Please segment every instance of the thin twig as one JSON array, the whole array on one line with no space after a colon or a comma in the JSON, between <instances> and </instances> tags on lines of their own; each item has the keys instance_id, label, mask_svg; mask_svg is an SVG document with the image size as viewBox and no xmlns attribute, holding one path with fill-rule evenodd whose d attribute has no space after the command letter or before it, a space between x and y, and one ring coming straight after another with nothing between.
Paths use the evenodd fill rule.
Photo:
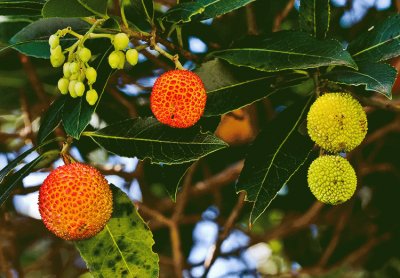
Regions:
<instances>
[{"instance_id":1,"label":"thin twig","mask_svg":"<svg viewBox=\"0 0 400 278\"><path fill-rule=\"evenodd\" d=\"M245 196L245 192L240 192L239 195L238 200L236 204L223 227L222 232L219 236L217 242L213 245L211 249L211 253L209 254L208 259L205 260L204 264L205 270L202 277L206 277L217 258L220 253L221 246L225 239L229 236L230 232L236 221L239 216L244 204Z\"/></svg>"},{"instance_id":2,"label":"thin twig","mask_svg":"<svg viewBox=\"0 0 400 278\"><path fill-rule=\"evenodd\" d=\"M272 31L275 32L280 30L281 25L282 21L286 18L292 9L293 9L295 0L290 0L282 11L275 17L273 26Z\"/></svg>"}]
</instances>

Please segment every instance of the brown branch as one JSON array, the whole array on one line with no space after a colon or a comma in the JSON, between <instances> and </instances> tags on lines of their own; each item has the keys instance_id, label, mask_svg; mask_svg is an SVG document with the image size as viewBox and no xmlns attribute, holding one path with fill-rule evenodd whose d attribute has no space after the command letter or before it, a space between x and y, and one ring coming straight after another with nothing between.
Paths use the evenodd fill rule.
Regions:
<instances>
[{"instance_id":1,"label":"brown branch","mask_svg":"<svg viewBox=\"0 0 400 278\"><path fill-rule=\"evenodd\" d=\"M318 264L319 267L323 268L327 263L332 254L336 247L339 241L341 234L344 229L349 217L349 209L345 209L347 210L343 211L336 225L333 237L332 238L324 252Z\"/></svg>"},{"instance_id":2,"label":"brown branch","mask_svg":"<svg viewBox=\"0 0 400 278\"><path fill-rule=\"evenodd\" d=\"M246 6L246 13L247 29L247 33L250 35L259 35L259 33L255 15L253 3L251 3Z\"/></svg>"},{"instance_id":3,"label":"brown branch","mask_svg":"<svg viewBox=\"0 0 400 278\"><path fill-rule=\"evenodd\" d=\"M146 215L151 217L155 220L167 226L171 227L173 223L172 222L171 220L167 218L162 214L156 210L150 208L145 205L146 204L140 203L136 203L137 206L139 206L139 211Z\"/></svg>"},{"instance_id":4,"label":"brown branch","mask_svg":"<svg viewBox=\"0 0 400 278\"><path fill-rule=\"evenodd\" d=\"M218 257L220 253L221 246L223 242L229 235L243 207L245 198L245 193L240 191L239 195L238 200L236 204L223 227L222 232L219 236L217 242L211 247L212 249L211 253L209 255L208 259L205 260L204 264L205 270L202 277L206 277L209 272L212 266Z\"/></svg>"},{"instance_id":5,"label":"brown branch","mask_svg":"<svg viewBox=\"0 0 400 278\"><path fill-rule=\"evenodd\" d=\"M135 106L130 102L121 94L113 87L109 88L109 89L111 96L113 96L116 101L118 102L128 110L128 113L130 117L134 118L138 117L138 114Z\"/></svg>"},{"instance_id":6,"label":"brown branch","mask_svg":"<svg viewBox=\"0 0 400 278\"><path fill-rule=\"evenodd\" d=\"M26 73L30 83L37 96L40 101L41 102L46 104L50 103L47 97L43 86L41 81L40 81L36 71L29 57L20 53L18 55L24 70Z\"/></svg>"},{"instance_id":7,"label":"brown branch","mask_svg":"<svg viewBox=\"0 0 400 278\"><path fill-rule=\"evenodd\" d=\"M273 26L272 31L275 32L280 30L281 25L282 21L286 18L292 9L293 9L295 0L289 0L289 1L283 10L275 17Z\"/></svg>"}]
</instances>

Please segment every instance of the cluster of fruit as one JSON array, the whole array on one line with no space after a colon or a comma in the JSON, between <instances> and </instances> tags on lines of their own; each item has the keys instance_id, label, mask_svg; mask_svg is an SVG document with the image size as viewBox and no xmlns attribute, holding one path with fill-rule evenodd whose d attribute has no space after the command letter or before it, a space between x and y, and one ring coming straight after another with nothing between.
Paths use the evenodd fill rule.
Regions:
<instances>
[{"instance_id":1,"label":"cluster of fruit","mask_svg":"<svg viewBox=\"0 0 400 278\"><path fill-rule=\"evenodd\" d=\"M357 179L355 171L349 162L339 154L342 152L349 152L359 145L364 139L367 132L367 119L366 114L359 102L350 95L345 93L326 93L317 99L311 107L307 117L307 125L308 133L313 141L323 149L330 154L321 156L312 162L308 171L308 184L311 191L316 198L322 202L329 204L339 204L344 202L351 198L355 191L357 184Z\"/></svg>"},{"instance_id":2,"label":"cluster of fruit","mask_svg":"<svg viewBox=\"0 0 400 278\"><path fill-rule=\"evenodd\" d=\"M50 61L53 67L59 67L63 66L63 77L58 80L58 88L62 94L70 94L72 98L82 97L86 91L86 100L90 105L94 105L97 101L99 96L93 85L96 81L97 77L97 70L89 65L92 55L91 50L84 46L85 40L91 37L90 34L83 36L75 33L69 28L58 31L49 37L50 53ZM114 69L123 69L125 62L125 58L132 65L136 65L138 61L138 51L135 49L130 49L124 54L123 50L127 48L129 44L129 37L124 33L119 33L115 35L104 34L104 37L110 37L112 43L115 49L108 57L109 66ZM76 43L63 51L59 39L69 33L74 35L79 39ZM67 63L65 55L68 51L68 56ZM99 37L102 37L102 34L95 34Z\"/></svg>"},{"instance_id":3,"label":"cluster of fruit","mask_svg":"<svg viewBox=\"0 0 400 278\"><path fill-rule=\"evenodd\" d=\"M123 50L127 49L129 45L129 37L124 33L119 33L114 36L114 37L112 41L114 47L114 51L109 55L108 60L109 64L112 69L123 69L123 68L125 64L125 59L130 65L134 66L137 64L138 60L139 52L135 49L128 49L125 54Z\"/></svg>"}]
</instances>

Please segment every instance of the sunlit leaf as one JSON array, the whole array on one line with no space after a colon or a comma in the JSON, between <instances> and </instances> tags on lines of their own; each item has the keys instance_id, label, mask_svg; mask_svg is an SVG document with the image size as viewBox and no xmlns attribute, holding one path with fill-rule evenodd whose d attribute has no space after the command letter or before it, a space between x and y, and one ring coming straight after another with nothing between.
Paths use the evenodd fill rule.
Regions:
<instances>
[{"instance_id":1,"label":"sunlit leaf","mask_svg":"<svg viewBox=\"0 0 400 278\"><path fill-rule=\"evenodd\" d=\"M154 243L153 236L147 225L140 216L132 202L124 193L111 184L113 194L113 214L103 230L94 237L86 240L78 241L75 244L86 263L91 273L95 277L128 277L153 278L158 277L159 273L158 260L158 255L151 250Z\"/></svg>"},{"instance_id":2,"label":"sunlit leaf","mask_svg":"<svg viewBox=\"0 0 400 278\"><path fill-rule=\"evenodd\" d=\"M93 132L86 132L82 135L91 137L94 141L107 150L121 156L132 157L136 156L140 159L150 159L152 163L180 164L196 160L220 149L227 147L227 144L209 132L202 132L199 126L195 126L191 128L181 129L172 128L162 124L153 118L137 118L135 119L130 119L114 124Z\"/></svg>"}]
</instances>

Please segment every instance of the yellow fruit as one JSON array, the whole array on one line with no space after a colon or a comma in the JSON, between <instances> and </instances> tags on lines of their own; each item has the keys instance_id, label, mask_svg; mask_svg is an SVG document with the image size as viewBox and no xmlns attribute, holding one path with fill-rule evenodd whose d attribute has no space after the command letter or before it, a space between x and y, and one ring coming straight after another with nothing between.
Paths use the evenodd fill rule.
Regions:
<instances>
[{"instance_id":1,"label":"yellow fruit","mask_svg":"<svg viewBox=\"0 0 400 278\"><path fill-rule=\"evenodd\" d=\"M53 49L57 47L58 45L59 47L59 36L53 34L53 36L52 34L49 38L49 42L48 40L51 49Z\"/></svg>"},{"instance_id":2,"label":"yellow fruit","mask_svg":"<svg viewBox=\"0 0 400 278\"><path fill-rule=\"evenodd\" d=\"M58 88L62 94L66 94L68 93L69 81L69 80L65 78L61 78L60 80L59 78L58 85L57 83L58 87Z\"/></svg>"},{"instance_id":3,"label":"yellow fruit","mask_svg":"<svg viewBox=\"0 0 400 278\"><path fill-rule=\"evenodd\" d=\"M95 83L95 82L97 78L97 71L92 67L90 67L86 69L85 76L89 85Z\"/></svg>"},{"instance_id":4,"label":"yellow fruit","mask_svg":"<svg viewBox=\"0 0 400 278\"><path fill-rule=\"evenodd\" d=\"M314 141L321 147L329 152L336 153L343 151L348 152L352 150L362 142L367 132L367 117L362 107L358 101L354 99L351 95L343 93L327 93L317 99L311 107L307 117L307 125L308 133L313 141Z\"/></svg>"},{"instance_id":5,"label":"yellow fruit","mask_svg":"<svg viewBox=\"0 0 400 278\"><path fill-rule=\"evenodd\" d=\"M57 53L55 54L51 54L50 57L50 61L53 67L58 67L62 66L65 60L65 57L63 53L59 54L61 53Z\"/></svg>"},{"instance_id":6,"label":"yellow fruit","mask_svg":"<svg viewBox=\"0 0 400 278\"><path fill-rule=\"evenodd\" d=\"M92 89L88 91L87 90L86 96L86 100L89 104L89 105L93 106L97 101L98 99L98 95L96 91L97 90Z\"/></svg>"},{"instance_id":7,"label":"yellow fruit","mask_svg":"<svg viewBox=\"0 0 400 278\"><path fill-rule=\"evenodd\" d=\"M129 49L126 53L126 59L127 61L130 65L135 66L137 64L139 55L138 51L135 49Z\"/></svg>"},{"instance_id":8,"label":"yellow fruit","mask_svg":"<svg viewBox=\"0 0 400 278\"><path fill-rule=\"evenodd\" d=\"M326 156L321 156L312 162L308 170L308 185L313 195L321 202L334 205L342 203L351 198L355 191L357 184L357 179L356 174L352 166L344 157L328 155Z\"/></svg>"},{"instance_id":9,"label":"yellow fruit","mask_svg":"<svg viewBox=\"0 0 400 278\"><path fill-rule=\"evenodd\" d=\"M91 57L91 53L90 49L84 47L82 48L78 51L78 55L81 61L85 63L89 61Z\"/></svg>"},{"instance_id":10,"label":"yellow fruit","mask_svg":"<svg viewBox=\"0 0 400 278\"><path fill-rule=\"evenodd\" d=\"M75 90L75 86L78 81L74 80L70 80L68 88L68 90L72 98L75 98L79 96L77 95Z\"/></svg>"},{"instance_id":11,"label":"yellow fruit","mask_svg":"<svg viewBox=\"0 0 400 278\"><path fill-rule=\"evenodd\" d=\"M83 95L85 91L85 84L84 86L83 82L77 81L74 86L74 88L75 94L79 97L83 96Z\"/></svg>"},{"instance_id":12,"label":"yellow fruit","mask_svg":"<svg viewBox=\"0 0 400 278\"><path fill-rule=\"evenodd\" d=\"M124 33L119 33L114 36L113 43L115 50L122 50L128 47L129 41L129 37Z\"/></svg>"},{"instance_id":13,"label":"yellow fruit","mask_svg":"<svg viewBox=\"0 0 400 278\"><path fill-rule=\"evenodd\" d=\"M73 163L67 165L61 166L51 172L44 182L39 191L39 210L43 221L48 230L52 232L56 235L66 240L80 240L92 237L99 233L104 227L111 216L112 210L112 193L107 181L101 173L96 169L88 165L80 163Z\"/></svg>"}]
</instances>

